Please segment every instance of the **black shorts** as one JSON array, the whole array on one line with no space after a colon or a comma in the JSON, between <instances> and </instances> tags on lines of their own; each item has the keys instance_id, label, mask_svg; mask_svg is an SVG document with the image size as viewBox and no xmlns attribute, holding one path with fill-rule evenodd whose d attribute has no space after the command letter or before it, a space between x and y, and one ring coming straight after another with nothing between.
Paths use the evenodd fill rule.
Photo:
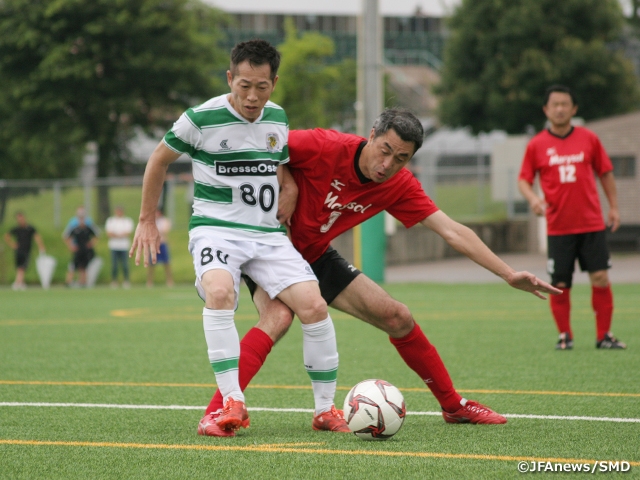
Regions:
<instances>
[{"instance_id":1,"label":"black shorts","mask_svg":"<svg viewBox=\"0 0 640 480\"><path fill-rule=\"evenodd\" d=\"M86 269L89 263L94 257L94 250L90 249L88 250L79 250L74 254L73 261L75 269Z\"/></svg>"},{"instance_id":2,"label":"black shorts","mask_svg":"<svg viewBox=\"0 0 640 480\"><path fill-rule=\"evenodd\" d=\"M606 239L605 230L600 231L578 234L548 236L548 259L547 270L551 277L551 284L565 283L567 288L571 288L576 258L582 271L593 272L605 270L611 267L610 257Z\"/></svg>"},{"instance_id":3,"label":"black shorts","mask_svg":"<svg viewBox=\"0 0 640 480\"><path fill-rule=\"evenodd\" d=\"M28 265L29 261L29 252L21 251L16 249L15 254L15 267L18 268L22 268L26 269Z\"/></svg>"},{"instance_id":4,"label":"black shorts","mask_svg":"<svg viewBox=\"0 0 640 480\"><path fill-rule=\"evenodd\" d=\"M347 262L333 247L329 247L322 256L311 265L312 270L318 279L321 295L327 304L331 304L336 297L362 272ZM257 285L247 275L241 275L247 285L253 297Z\"/></svg>"}]
</instances>

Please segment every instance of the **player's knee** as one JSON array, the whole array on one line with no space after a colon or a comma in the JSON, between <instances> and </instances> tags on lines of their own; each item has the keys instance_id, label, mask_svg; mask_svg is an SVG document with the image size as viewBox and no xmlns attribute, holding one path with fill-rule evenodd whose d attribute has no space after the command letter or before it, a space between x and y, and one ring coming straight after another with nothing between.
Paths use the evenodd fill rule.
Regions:
<instances>
[{"instance_id":1,"label":"player's knee","mask_svg":"<svg viewBox=\"0 0 640 480\"><path fill-rule=\"evenodd\" d=\"M571 288L572 284L572 275L553 274L551 284L557 288Z\"/></svg>"},{"instance_id":2,"label":"player's knee","mask_svg":"<svg viewBox=\"0 0 640 480\"><path fill-rule=\"evenodd\" d=\"M327 305L323 298L319 295L307 300L302 307L295 312L303 323L313 323L324 320L328 317L328 312Z\"/></svg>"},{"instance_id":3,"label":"player's knee","mask_svg":"<svg viewBox=\"0 0 640 480\"><path fill-rule=\"evenodd\" d=\"M233 309L235 305L235 292L232 287L231 290L225 286L216 284L208 284L205 289L206 299L206 304L208 308L219 309Z\"/></svg>"},{"instance_id":4,"label":"player's knee","mask_svg":"<svg viewBox=\"0 0 640 480\"><path fill-rule=\"evenodd\" d=\"M278 302L271 305L267 308L260 311L260 318L258 324L255 326L262 330L270 336L274 343L286 334L293 321L294 315L292 311L285 305L279 302Z\"/></svg>"},{"instance_id":5,"label":"player's knee","mask_svg":"<svg viewBox=\"0 0 640 480\"><path fill-rule=\"evenodd\" d=\"M601 287L606 287L609 283L608 271L604 270L598 271L589 273L590 278L591 282L594 286Z\"/></svg>"},{"instance_id":6,"label":"player's knee","mask_svg":"<svg viewBox=\"0 0 640 480\"><path fill-rule=\"evenodd\" d=\"M386 313L383 319L384 328L387 333L393 336L396 336L408 333L413 327L414 321L410 311L407 306L399 302L394 301L385 312Z\"/></svg>"}]
</instances>

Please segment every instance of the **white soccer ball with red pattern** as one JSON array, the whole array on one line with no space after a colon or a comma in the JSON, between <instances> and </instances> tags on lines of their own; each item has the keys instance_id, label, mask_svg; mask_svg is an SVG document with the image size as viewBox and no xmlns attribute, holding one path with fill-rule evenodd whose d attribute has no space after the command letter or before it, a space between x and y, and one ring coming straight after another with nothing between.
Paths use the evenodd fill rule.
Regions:
<instances>
[{"instance_id":1,"label":"white soccer ball with red pattern","mask_svg":"<svg viewBox=\"0 0 640 480\"><path fill-rule=\"evenodd\" d=\"M365 440L386 440L398 432L403 424L406 414L406 409L403 396L397 388L388 382L377 379L371 379L360 382L351 389L344 402L344 417L351 431L357 436Z\"/></svg>"}]
</instances>

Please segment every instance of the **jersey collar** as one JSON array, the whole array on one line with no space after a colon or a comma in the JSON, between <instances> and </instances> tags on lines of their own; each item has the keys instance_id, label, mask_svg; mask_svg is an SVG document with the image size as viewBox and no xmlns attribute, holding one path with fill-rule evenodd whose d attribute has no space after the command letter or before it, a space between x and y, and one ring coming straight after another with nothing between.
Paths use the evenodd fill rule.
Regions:
<instances>
[{"instance_id":1,"label":"jersey collar","mask_svg":"<svg viewBox=\"0 0 640 480\"><path fill-rule=\"evenodd\" d=\"M225 105L229 112L237 118L243 122L248 124L251 123L256 124L260 122L264 114L264 107L262 110L259 117L253 122L250 122L239 114L233 107L230 102L228 98L229 94L224 94L223 96Z\"/></svg>"},{"instance_id":2,"label":"jersey collar","mask_svg":"<svg viewBox=\"0 0 640 480\"><path fill-rule=\"evenodd\" d=\"M359 146L355 154L354 159L354 168L357 176L361 184L365 184L371 182L372 180L366 177L362 172L359 166L359 160L363 149L367 143L367 141L362 141Z\"/></svg>"},{"instance_id":3,"label":"jersey collar","mask_svg":"<svg viewBox=\"0 0 640 480\"><path fill-rule=\"evenodd\" d=\"M554 137L561 139L564 139L571 135L574 130L574 126L571 126L571 128L566 135L562 136L554 134L551 130L552 129L547 129L548 133Z\"/></svg>"}]
</instances>

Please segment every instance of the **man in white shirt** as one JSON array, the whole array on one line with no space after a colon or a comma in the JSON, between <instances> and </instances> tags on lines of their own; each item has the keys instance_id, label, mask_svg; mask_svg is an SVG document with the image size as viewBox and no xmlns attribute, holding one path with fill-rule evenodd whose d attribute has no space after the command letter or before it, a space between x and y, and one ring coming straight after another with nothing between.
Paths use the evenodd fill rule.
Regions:
<instances>
[{"instance_id":1,"label":"man in white shirt","mask_svg":"<svg viewBox=\"0 0 640 480\"><path fill-rule=\"evenodd\" d=\"M128 254L131 244L130 237L134 230L134 224L132 219L124 216L124 210L122 206L117 206L114 211L114 215L108 218L105 225L105 229L108 237L108 246L111 252L112 268L112 279L111 286L114 288L118 286L118 264L122 265L123 279L122 287L126 288L130 287L129 277Z\"/></svg>"}]
</instances>

